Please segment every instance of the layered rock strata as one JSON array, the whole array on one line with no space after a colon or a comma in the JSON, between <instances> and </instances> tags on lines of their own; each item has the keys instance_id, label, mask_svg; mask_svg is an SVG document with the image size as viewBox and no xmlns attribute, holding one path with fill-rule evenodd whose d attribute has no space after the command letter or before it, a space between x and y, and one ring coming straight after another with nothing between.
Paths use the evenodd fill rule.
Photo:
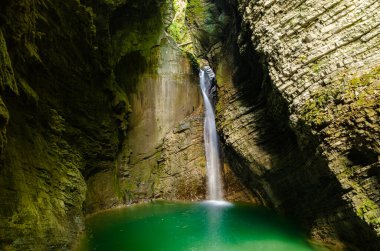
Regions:
<instances>
[{"instance_id":1,"label":"layered rock strata","mask_svg":"<svg viewBox=\"0 0 380 251\"><path fill-rule=\"evenodd\" d=\"M291 1L239 1L236 6L238 13L235 17L234 34L230 40L235 40L237 46L230 44L214 62L218 69L217 76L219 88L218 125L229 153L232 168L266 203L295 216L309 228L312 237L340 247L339 240L351 247L364 247L376 250L379 245L378 228L379 210L378 191L379 141L379 45L379 15L373 14L378 7L377 1Z\"/></svg>"},{"instance_id":2,"label":"layered rock strata","mask_svg":"<svg viewBox=\"0 0 380 251\"><path fill-rule=\"evenodd\" d=\"M133 111L130 116L129 123L129 128L124 141L117 165L117 170L109 170L113 174L101 173L97 175L116 175L115 181L119 195L127 204L157 198L177 198L171 195L166 196L167 192L162 189L175 191L175 187L165 186L173 183L164 179L161 184L160 172L177 177L175 182L179 182L180 179L189 181L193 178L199 177L198 173L193 177L189 171L194 170L201 173L203 166L197 165L196 160L204 162L202 140L201 123L191 117L201 117L199 113L201 106L197 76L193 74L191 64L173 42L163 37L160 45L151 49L151 53L146 61L147 68L140 73L135 83L127 83L131 85L128 95ZM182 123L183 129L177 129L177 137L169 135L177 125ZM179 195L177 199L186 195L191 197L191 193L182 192L183 196ZM129 81L130 77L126 75L121 81ZM196 182L200 182L196 190L201 189L202 179ZM109 186L116 185L109 182ZM104 193L101 197L108 197ZM187 161L181 157L187 157ZM104 203L107 207L110 203ZM176 143L175 139L181 140ZM172 160L171 154L175 155ZM184 119L190 116L189 120ZM176 152L173 148L178 148Z\"/></svg>"}]
</instances>

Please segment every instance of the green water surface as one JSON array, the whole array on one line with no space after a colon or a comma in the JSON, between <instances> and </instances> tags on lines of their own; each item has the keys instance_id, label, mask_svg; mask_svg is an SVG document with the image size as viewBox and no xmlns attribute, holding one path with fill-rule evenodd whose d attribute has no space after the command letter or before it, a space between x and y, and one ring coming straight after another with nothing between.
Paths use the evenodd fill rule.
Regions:
<instances>
[{"instance_id":1,"label":"green water surface","mask_svg":"<svg viewBox=\"0 0 380 251\"><path fill-rule=\"evenodd\" d=\"M228 203L219 203L207 201L199 203L182 203L160 202L109 211L96 215L86 221L86 234L81 243L79 250L116 251L122 250L137 251L151 251L155 250L172 251L192 250L197 251L227 251L231 250L242 251L307 251L314 250L297 229L285 220L267 209L248 205L235 205Z\"/></svg>"}]
</instances>

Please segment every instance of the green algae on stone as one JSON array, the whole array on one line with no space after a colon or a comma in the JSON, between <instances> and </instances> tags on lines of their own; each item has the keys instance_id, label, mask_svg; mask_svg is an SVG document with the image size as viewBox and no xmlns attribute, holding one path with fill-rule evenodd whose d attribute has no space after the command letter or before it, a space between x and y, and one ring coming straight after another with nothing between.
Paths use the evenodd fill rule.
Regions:
<instances>
[{"instance_id":1,"label":"green algae on stone","mask_svg":"<svg viewBox=\"0 0 380 251\"><path fill-rule=\"evenodd\" d=\"M343 79L337 82L333 83L329 86L319 89L311 95L311 99L307 100L302 110L303 120L308 126L315 127L319 127L327 125L340 116L349 111L352 110L358 111L364 109L369 116L378 116L376 111L379 107L380 98L377 94L380 88L380 67L376 67L369 72L357 77L352 78L348 80Z\"/></svg>"},{"instance_id":2,"label":"green algae on stone","mask_svg":"<svg viewBox=\"0 0 380 251\"><path fill-rule=\"evenodd\" d=\"M168 33L174 38L177 43L181 45L186 43L191 42L191 38L189 32L186 22L186 11L188 3L187 0L174 0L173 2L174 12L174 16L171 22L171 23L167 29ZM189 50L188 48L185 50ZM186 45L185 48L187 47Z\"/></svg>"},{"instance_id":3,"label":"green algae on stone","mask_svg":"<svg viewBox=\"0 0 380 251\"><path fill-rule=\"evenodd\" d=\"M9 142L7 143L5 164L12 167L12 174L5 170L2 171L1 184L7 184L6 179L14 180L12 186L15 191L19 191L13 199L7 203L10 216L1 220L1 225L10 227L13 231L8 233L6 237L15 241L10 248L23 249L32 246L42 250L49 243L42 240L53 228L63 236L69 235L71 239L76 237L75 228L82 228L81 223L82 214L81 208L85 195L85 184L79 170L83 163L79 154L71 149L67 142L61 140L59 136L52 136L47 142L44 137L24 127L24 133L19 134L24 139L14 137L14 130L10 130ZM65 238L56 239L52 235L52 245L70 246L70 240ZM1 196L6 198L10 196L9 192L2 190ZM54 182L58 187L50 186ZM50 168L57 165L56 169ZM71 228L75 231L67 231Z\"/></svg>"},{"instance_id":4,"label":"green algae on stone","mask_svg":"<svg viewBox=\"0 0 380 251\"><path fill-rule=\"evenodd\" d=\"M0 157L2 154L7 140L6 137L6 127L8 123L9 119L9 114L8 110L3 101L1 97L0 98Z\"/></svg>"},{"instance_id":5,"label":"green algae on stone","mask_svg":"<svg viewBox=\"0 0 380 251\"><path fill-rule=\"evenodd\" d=\"M343 188L352 190L351 194L352 200L351 204L357 216L370 225L377 231L380 231L380 209L376 198L373 193L367 188L362 186L363 175L369 175L377 168L380 154L380 137L379 133L380 129L378 122L380 118L380 67L376 67L366 72L353 75L343 76L331 84L317 90L305 104L302 110L302 116L301 123L310 128L315 136L317 136L321 144L321 149L330 160L330 167L336 174ZM327 154L333 150L334 154Z\"/></svg>"},{"instance_id":6,"label":"green algae on stone","mask_svg":"<svg viewBox=\"0 0 380 251\"><path fill-rule=\"evenodd\" d=\"M186 17L189 23L192 24L200 24L204 22L206 17L205 14L206 16L205 2L201 0L189 0L187 4L186 15Z\"/></svg>"},{"instance_id":7,"label":"green algae on stone","mask_svg":"<svg viewBox=\"0 0 380 251\"><path fill-rule=\"evenodd\" d=\"M23 93L25 93L27 97L31 99L35 102L38 103L39 99L39 95L36 92L26 81L26 80L20 77L18 77L17 80L19 84L19 86Z\"/></svg>"},{"instance_id":8,"label":"green algae on stone","mask_svg":"<svg viewBox=\"0 0 380 251\"><path fill-rule=\"evenodd\" d=\"M3 92L6 86L16 93L18 93L18 89L16 83L12 66L10 58L7 50L7 46L4 38L3 33L0 28L0 86Z\"/></svg>"},{"instance_id":9,"label":"green algae on stone","mask_svg":"<svg viewBox=\"0 0 380 251\"><path fill-rule=\"evenodd\" d=\"M372 211L375 210L379 210L379 208L372 200L368 199L367 199L363 201L362 201L357 208L358 216L363 219L364 219L369 222L378 223L380 223L380 219L377 217L372 217L368 214Z\"/></svg>"},{"instance_id":10,"label":"green algae on stone","mask_svg":"<svg viewBox=\"0 0 380 251\"><path fill-rule=\"evenodd\" d=\"M124 56L131 52L138 51L145 57L149 56L152 48L160 44L164 27L162 19L163 6L159 6L155 1L149 1L144 4L142 12L144 13L144 20L142 23L140 15L143 14L138 10L126 11L129 7L128 3L117 12L111 23L111 33L112 45L114 53L113 64L116 64Z\"/></svg>"}]
</instances>

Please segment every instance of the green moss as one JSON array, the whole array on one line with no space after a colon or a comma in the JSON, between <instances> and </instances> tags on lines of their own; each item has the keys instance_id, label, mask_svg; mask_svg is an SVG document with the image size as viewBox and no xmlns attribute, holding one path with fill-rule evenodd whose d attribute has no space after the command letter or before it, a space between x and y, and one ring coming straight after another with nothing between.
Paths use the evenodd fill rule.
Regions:
<instances>
[{"instance_id":1,"label":"green moss","mask_svg":"<svg viewBox=\"0 0 380 251\"><path fill-rule=\"evenodd\" d=\"M14 134L14 130L10 130L9 136L12 140L8 142L5 155L5 166L12 168L11 176L0 176L0 182L18 193L10 193L0 188L0 196L8 201L1 210L8 209L9 218L2 212L1 226L7 226L13 230L7 232L8 238L15 240L14 247L24 247L30 245L42 250L46 244L43 240L53 228L63 233L69 229L75 229L73 217L81 217L82 204L85 196L86 186L82 176L79 170L84 168L84 163L80 154L69 146L67 142L54 133L47 139L25 124L20 127L22 131ZM53 242L59 242L63 247L65 240L61 237L59 241L50 233ZM57 113L52 118L55 122ZM31 236L35 243L30 243Z\"/></svg>"},{"instance_id":2,"label":"green moss","mask_svg":"<svg viewBox=\"0 0 380 251\"><path fill-rule=\"evenodd\" d=\"M127 94L125 92L116 82L114 74L111 74L109 79L107 88L108 90L111 94L111 104L114 112L113 115L119 127L122 131L126 131L128 127L128 117L132 110Z\"/></svg>"},{"instance_id":3,"label":"green moss","mask_svg":"<svg viewBox=\"0 0 380 251\"><path fill-rule=\"evenodd\" d=\"M180 47L180 49L187 53L194 54L194 48L192 43L192 39L190 30L186 21L187 9L191 5L189 5L187 0L173 0L173 4L174 16L172 20L170 25L166 28L167 33L171 36Z\"/></svg>"},{"instance_id":4,"label":"green moss","mask_svg":"<svg viewBox=\"0 0 380 251\"><path fill-rule=\"evenodd\" d=\"M94 13L92 8L87 6L81 5L86 13L88 13L88 14L90 18L90 25L89 29L93 36L97 35L96 34L97 29L94 23L94 21L96 18L96 17L95 13Z\"/></svg>"},{"instance_id":5,"label":"green moss","mask_svg":"<svg viewBox=\"0 0 380 251\"><path fill-rule=\"evenodd\" d=\"M39 96L33 88L22 78L18 78L18 81L20 85L22 91L29 97L33 100L33 101L38 102L39 98Z\"/></svg>"},{"instance_id":6,"label":"green moss","mask_svg":"<svg viewBox=\"0 0 380 251\"><path fill-rule=\"evenodd\" d=\"M38 53L38 49L35 43L31 42L25 42L25 45L24 43L27 53L28 51L28 56L35 59L36 60L40 62L42 62L42 61Z\"/></svg>"},{"instance_id":7,"label":"green moss","mask_svg":"<svg viewBox=\"0 0 380 251\"><path fill-rule=\"evenodd\" d=\"M200 67L200 66L199 62L194 54L188 51L184 52L186 53L186 57L189 59L192 69L195 74L198 74Z\"/></svg>"},{"instance_id":8,"label":"green moss","mask_svg":"<svg viewBox=\"0 0 380 251\"><path fill-rule=\"evenodd\" d=\"M309 126L316 129L324 127L329 124L338 117L343 115L348 110L344 107L350 106L354 110L364 109L366 107L371 107L375 108L377 103L379 105L379 96L374 94L380 89L379 84L374 83L376 79L380 79L380 67L376 67L369 72L349 79L350 80L343 79L318 90L312 94L310 99L306 101L302 111L303 121Z\"/></svg>"},{"instance_id":9,"label":"green moss","mask_svg":"<svg viewBox=\"0 0 380 251\"><path fill-rule=\"evenodd\" d=\"M215 106L216 114L218 114L223 110L224 106L224 105L221 100L218 100Z\"/></svg>"},{"instance_id":10,"label":"green moss","mask_svg":"<svg viewBox=\"0 0 380 251\"><path fill-rule=\"evenodd\" d=\"M319 73L320 69L320 66L316 63L314 64L313 64L311 68L314 73Z\"/></svg>"},{"instance_id":11,"label":"green moss","mask_svg":"<svg viewBox=\"0 0 380 251\"><path fill-rule=\"evenodd\" d=\"M96 30L93 20L95 16L91 9L81 4L76 0L60 1L41 1L22 0L18 1L6 1L1 11L2 21L0 36L0 89L7 89L4 108L4 116L0 116L0 144L4 144L5 128L6 123L7 144L2 150L0 174L0 196L4 201L0 208L0 250L8 243L11 250L44 250L58 247L70 251L70 246L83 226L83 203L86 192L86 186L82 174L98 172L100 166L110 165L117 149L118 130L112 120L110 102L104 91L104 72L108 72L108 54L100 55L93 50L95 45L94 37ZM38 106L30 105L30 100L38 101ZM9 117L5 112L9 108ZM13 95L10 90L19 94Z\"/></svg>"},{"instance_id":12,"label":"green moss","mask_svg":"<svg viewBox=\"0 0 380 251\"><path fill-rule=\"evenodd\" d=\"M303 54L299 56L299 61L302 62L306 62L307 60L307 56L304 54Z\"/></svg>"},{"instance_id":13,"label":"green moss","mask_svg":"<svg viewBox=\"0 0 380 251\"><path fill-rule=\"evenodd\" d=\"M380 112L380 66L378 66L365 73L358 73L355 75L343 76L338 80L326 86L321 88L312 94L310 99L306 101L302 111L302 115L301 124L306 125L314 134L319 136L321 147L328 158L334 158L334 161L330 162L330 167L336 174L343 187L352 190L354 195L353 206L356 213L359 217L371 225L380 224L379 211L379 207L372 199L368 198L368 194L361 184L363 177L357 177L365 171L364 166L368 167L376 162L380 152L378 147L380 126L378 124Z\"/></svg>"},{"instance_id":14,"label":"green moss","mask_svg":"<svg viewBox=\"0 0 380 251\"><path fill-rule=\"evenodd\" d=\"M171 23L167 29L167 32L175 39L178 44L180 44L191 41L188 28L186 24L185 23L185 16L187 5L187 1L185 0L173 0L174 17Z\"/></svg>"},{"instance_id":15,"label":"green moss","mask_svg":"<svg viewBox=\"0 0 380 251\"><path fill-rule=\"evenodd\" d=\"M357 215L362 219L369 223L370 224L376 224L380 223L380 219L378 218L376 213L373 211L379 211L379 207L376 204L376 203L369 199L364 199L366 200L361 201L359 205L356 208Z\"/></svg>"},{"instance_id":16,"label":"green moss","mask_svg":"<svg viewBox=\"0 0 380 251\"><path fill-rule=\"evenodd\" d=\"M3 100L0 96L0 130L4 130L5 128L8 123L9 117L9 113L7 108L3 101Z\"/></svg>"},{"instance_id":17,"label":"green moss","mask_svg":"<svg viewBox=\"0 0 380 251\"><path fill-rule=\"evenodd\" d=\"M119 169L120 163L119 159L118 161L117 159L114 164L115 165L113 174L114 188L116 194L119 199L122 199L123 197L123 193L121 189L119 175L118 175L120 168Z\"/></svg>"},{"instance_id":18,"label":"green moss","mask_svg":"<svg viewBox=\"0 0 380 251\"><path fill-rule=\"evenodd\" d=\"M13 92L18 93L18 90L15 79L13 69L9 55L7 50L7 46L2 32L0 28L0 88L3 90L7 87L11 89Z\"/></svg>"},{"instance_id":19,"label":"green moss","mask_svg":"<svg viewBox=\"0 0 380 251\"><path fill-rule=\"evenodd\" d=\"M201 1L203 0L188 0L188 5L186 11L186 17L189 23L194 24L200 24L205 22L206 16L205 14L207 10L206 11L205 4Z\"/></svg>"},{"instance_id":20,"label":"green moss","mask_svg":"<svg viewBox=\"0 0 380 251\"><path fill-rule=\"evenodd\" d=\"M143 14L139 11L136 13L133 12L133 8L127 5L124 7L125 11L116 18L113 22L118 24L117 28L112 35L112 41L114 54L113 65L117 63L120 59L123 56L133 52L138 51L145 57L147 58L151 56L151 50L155 47L160 44L164 28L161 14L165 5L159 6L153 1L145 6ZM141 21L141 15L144 15L144 21Z\"/></svg>"}]
</instances>

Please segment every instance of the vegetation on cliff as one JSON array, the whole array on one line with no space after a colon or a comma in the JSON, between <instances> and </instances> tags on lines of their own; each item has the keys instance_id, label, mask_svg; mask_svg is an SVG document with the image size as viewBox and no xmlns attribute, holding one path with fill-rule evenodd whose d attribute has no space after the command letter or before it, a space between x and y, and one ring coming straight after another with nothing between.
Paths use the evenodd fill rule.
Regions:
<instances>
[{"instance_id":1,"label":"vegetation on cliff","mask_svg":"<svg viewBox=\"0 0 380 251\"><path fill-rule=\"evenodd\" d=\"M379 124L380 118L380 67L376 67L366 72L349 74L340 77L330 85L318 90L312 94L310 99L306 102L302 112L303 116L303 122L321 141L321 149L325 155L329 156L328 152L335 152L335 156L329 157L332 168L341 181L342 185L348 189L353 189L353 195L354 199L352 205L357 215L378 231L380 230L380 210L379 210L377 193L366 187L362 187L363 181L363 176L373 177L374 180L369 183L375 182L379 166L380 146L380 128Z\"/></svg>"}]
</instances>

